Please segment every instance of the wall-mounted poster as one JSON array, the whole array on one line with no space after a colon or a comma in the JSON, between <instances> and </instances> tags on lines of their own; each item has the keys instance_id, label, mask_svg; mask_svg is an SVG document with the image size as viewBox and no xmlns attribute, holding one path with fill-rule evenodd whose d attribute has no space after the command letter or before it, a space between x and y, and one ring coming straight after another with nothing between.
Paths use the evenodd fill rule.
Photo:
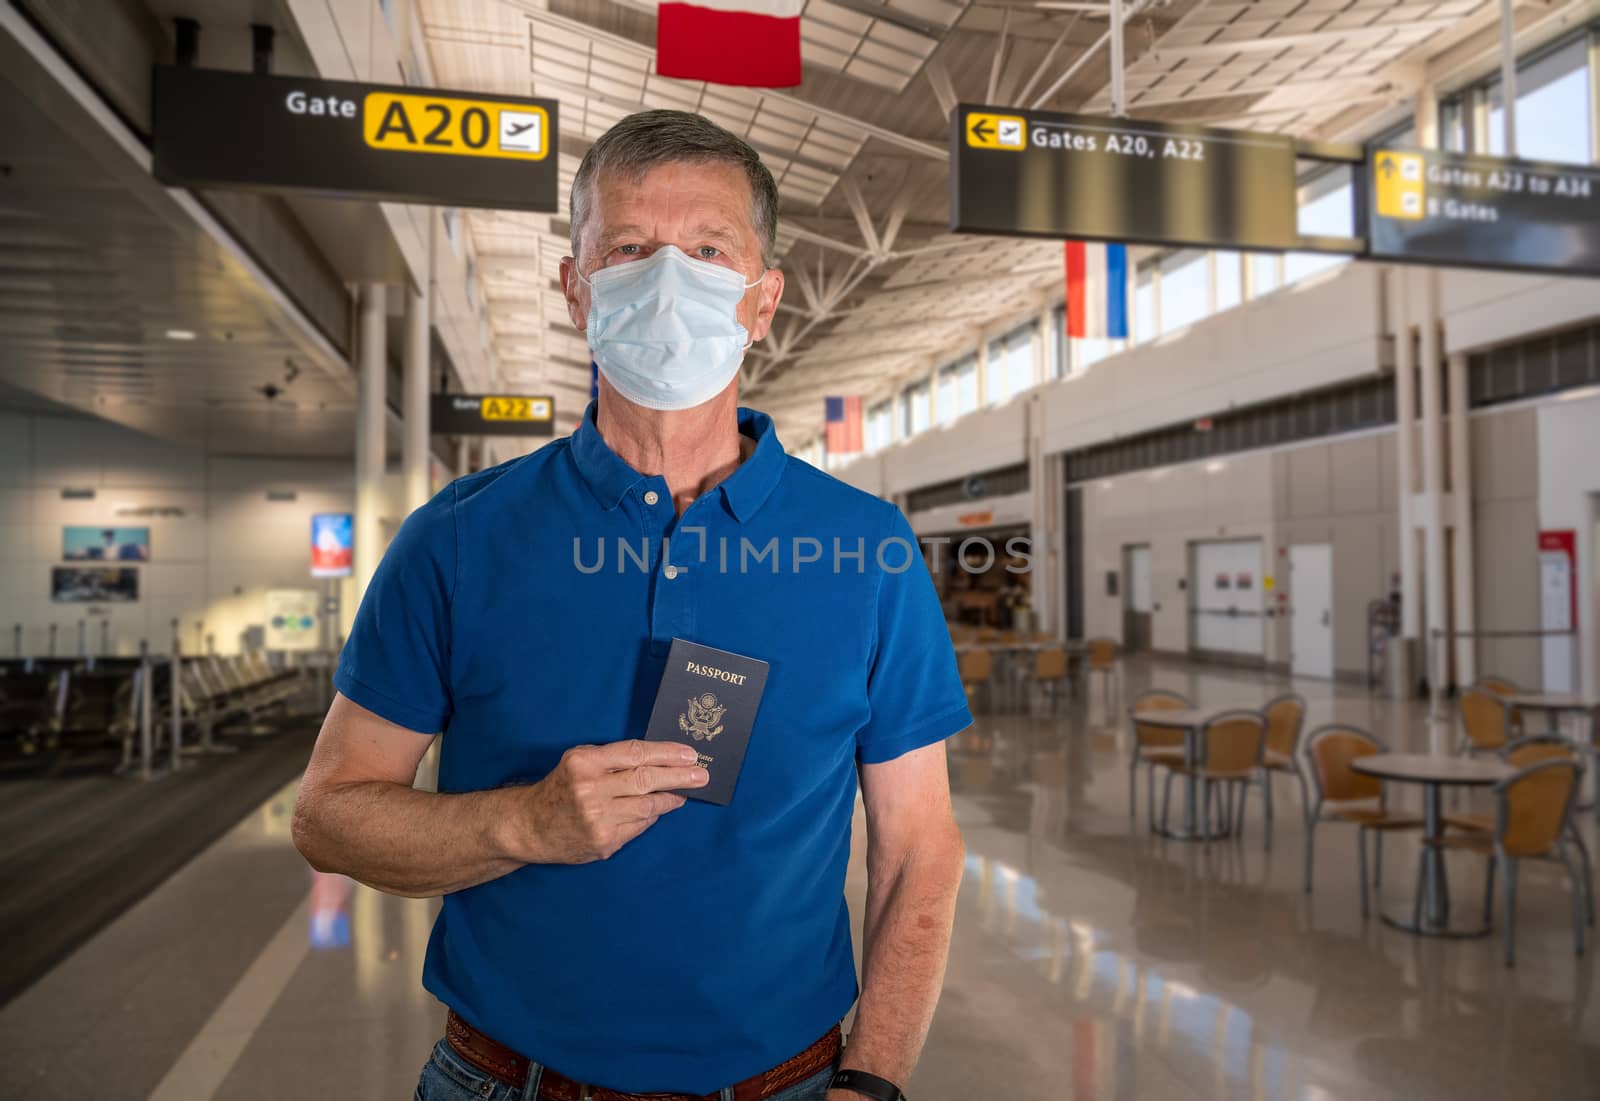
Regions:
<instances>
[{"instance_id":1,"label":"wall-mounted poster","mask_svg":"<svg viewBox=\"0 0 1600 1101\"><path fill-rule=\"evenodd\" d=\"M1218 572L1215 576L1215 588L1218 590L1229 590L1231 587L1231 578L1228 573Z\"/></svg>"},{"instance_id":2,"label":"wall-mounted poster","mask_svg":"<svg viewBox=\"0 0 1600 1101\"><path fill-rule=\"evenodd\" d=\"M320 643L318 612L321 601L320 592L313 590L268 590L265 595L265 648L269 650L288 651L316 650Z\"/></svg>"},{"instance_id":3,"label":"wall-mounted poster","mask_svg":"<svg viewBox=\"0 0 1600 1101\"><path fill-rule=\"evenodd\" d=\"M1241 572L1236 575L1235 582L1235 588L1241 591L1250 590L1253 586L1253 574L1246 572Z\"/></svg>"},{"instance_id":4,"label":"wall-mounted poster","mask_svg":"<svg viewBox=\"0 0 1600 1101\"><path fill-rule=\"evenodd\" d=\"M353 516L347 513L333 514L314 514L311 520L311 577L349 577L353 570Z\"/></svg>"},{"instance_id":5,"label":"wall-mounted poster","mask_svg":"<svg viewBox=\"0 0 1600 1101\"><path fill-rule=\"evenodd\" d=\"M126 568L53 567L52 572L52 601L67 603L130 603L138 600L138 569Z\"/></svg>"},{"instance_id":6,"label":"wall-mounted poster","mask_svg":"<svg viewBox=\"0 0 1600 1101\"><path fill-rule=\"evenodd\" d=\"M150 529L146 527L65 526L63 530L63 559L69 561L148 561L150 557Z\"/></svg>"}]
</instances>

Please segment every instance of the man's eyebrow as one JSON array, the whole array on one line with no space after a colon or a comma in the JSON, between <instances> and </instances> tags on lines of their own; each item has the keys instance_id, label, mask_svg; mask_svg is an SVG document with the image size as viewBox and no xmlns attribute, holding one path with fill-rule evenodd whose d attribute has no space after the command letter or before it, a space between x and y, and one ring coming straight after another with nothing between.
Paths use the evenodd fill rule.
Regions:
<instances>
[{"instance_id":1,"label":"man's eyebrow","mask_svg":"<svg viewBox=\"0 0 1600 1101\"><path fill-rule=\"evenodd\" d=\"M619 237L630 236L645 236L645 230L640 226L632 224L621 225L609 227L600 234L600 240L613 240Z\"/></svg>"},{"instance_id":2,"label":"man's eyebrow","mask_svg":"<svg viewBox=\"0 0 1600 1101\"><path fill-rule=\"evenodd\" d=\"M689 236L715 240L719 240L730 243L738 243L738 234L730 227L720 224L704 223L689 230Z\"/></svg>"}]
</instances>

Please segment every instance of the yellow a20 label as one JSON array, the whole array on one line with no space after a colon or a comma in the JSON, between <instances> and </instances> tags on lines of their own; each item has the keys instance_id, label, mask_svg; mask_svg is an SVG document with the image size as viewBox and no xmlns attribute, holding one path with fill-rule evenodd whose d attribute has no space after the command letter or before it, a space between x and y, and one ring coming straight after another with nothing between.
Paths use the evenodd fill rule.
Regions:
<instances>
[{"instance_id":1,"label":"yellow a20 label","mask_svg":"<svg viewBox=\"0 0 1600 1101\"><path fill-rule=\"evenodd\" d=\"M370 92L363 100L363 132L365 143L372 148L408 152L542 161L548 154L550 141L548 112L536 105L410 93Z\"/></svg>"}]
</instances>

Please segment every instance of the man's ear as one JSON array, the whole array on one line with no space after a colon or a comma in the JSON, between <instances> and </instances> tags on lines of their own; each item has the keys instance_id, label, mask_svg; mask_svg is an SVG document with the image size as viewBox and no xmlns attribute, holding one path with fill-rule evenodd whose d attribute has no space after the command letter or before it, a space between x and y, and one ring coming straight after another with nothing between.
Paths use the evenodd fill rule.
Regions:
<instances>
[{"instance_id":1,"label":"man's ear","mask_svg":"<svg viewBox=\"0 0 1600 1101\"><path fill-rule=\"evenodd\" d=\"M577 261L570 255L560 261L559 272L564 296L570 319L577 330L581 332L586 329L588 306L588 287L578 276Z\"/></svg>"},{"instance_id":2,"label":"man's ear","mask_svg":"<svg viewBox=\"0 0 1600 1101\"><path fill-rule=\"evenodd\" d=\"M750 338L752 343L762 340L769 332L778 307L785 284L784 275L780 269L773 268L765 271L758 289L760 296L753 324L750 329Z\"/></svg>"}]
</instances>

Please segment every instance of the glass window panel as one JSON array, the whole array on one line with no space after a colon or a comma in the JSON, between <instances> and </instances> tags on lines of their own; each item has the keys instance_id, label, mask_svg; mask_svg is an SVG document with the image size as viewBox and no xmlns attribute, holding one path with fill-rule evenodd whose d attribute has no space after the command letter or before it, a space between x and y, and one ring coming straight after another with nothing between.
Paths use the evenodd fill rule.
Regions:
<instances>
[{"instance_id":1,"label":"glass window panel","mask_svg":"<svg viewBox=\"0 0 1600 1101\"><path fill-rule=\"evenodd\" d=\"M937 423L945 424L957 417L956 402L956 386L955 373L949 366L940 371L938 379L937 408Z\"/></svg>"},{"instance_id":2,"label":"glass window panel","mask_svg":"<svg viewBox=\"0 0 1600 1101\"><path fill-rule=\"evenodd\" d=\"M1218 251L1215 255L1216 287L1216 308L1219 312L1227 310L1239 305L1242 297L1241 272L1241 256L1238 252Z\"/></svg>"},{"instance_id":3,"label":"glass window panel","mask_svg":"<svg viewBox=\"0 0 1600 1101\"><path fill-rule=\"evenodd\" d=\"M977 380L977 363L976 356L968 356L959 366L956 381L956 403L959 416L974 411L979 407Z\"/></svg>"},{"instance_id":4,"label":"glass window panel","mask_svg":"<svg viewBox=\"0 0 1600 1101\"><path fill-rule=\"evenodd\" d=\"M1353 234L1352 184L1347 179L1326 190L1318 186L1321 180L1306 187L1307 199L1298 208L1298 226L1301 234L1311 236L1349 236ZM1287 254L1285 266L1285 282L1291 283L1349 262L1346 255L1295 252Z\"/></svg>"},{"instance_id":5,"label":"glass window panel","mask_svg":"<svg viewBox=\"0 0 1600 1101\"><path fill-rule=\"evenodd\" d=\"M1033 383L1033 326L1029 325L1015 330L1006 337L1007 353L1008 397L1018 394L1030 388Z\"/></svg>"},{"instance_id":6,"label":"glass window panel","mask_svg":"<svg viewBox=\"0 0 1600 1101\"><path fill-rule=\"evenodd\" d=\"M1107 339L1090 338L1073 341L1075 346L1073 367L1075 372L1085 370L1093 364L1105 359L1117 352L1120 341Z\"/></svg>"},{"instance_id":7,"label":"glass window panel","mask_svg":"<svg viewBox=\"0 0 1600 1101\"><path fill-rule=\"evenodd\" d=\"M866 448L868 452L875 452L889 445L892 441L893 401L886 400L870 407L867 413L866 430Z\"/></svg>"},{"instance_id":8,"label":"glass window panel","mask_svg":"<svg viewBox=\"0 0 1600 1101\"><path fill-rule=\"evenodd\" d=\"M1207 315L1209 306L1208 285L1208 264L1204 253L1191 251L1177 253L1163 261L1160 285L1161 310L1160 319L1163 332L1171 332L1199 321Z\"/></svg>"},{"instance_id":9,"label":"glass window panel","mask_svg":"<svg viewBox=\"0 0 1600 1101\"><path fill-rule=\"evenodd\" d=\"M1071 349L1065 334L1065 306L1060 306L1053 311L1050 327L1050 346L1047 367L1047 378L1051 380L1058 379L1069 373L1068 359Z\"/></svg>"},{"instance_id":10,"label":"glass window panel","mask_svg":"<svg viewBox=\"0 0 1600 1101\"><path fill-rule=\"evenodd\" d=\"M1008 374L1005 368L1005 346L1003 340L996 339L987 346L984 385L985 391L983 398L985 404L992 405L1002 401L1007 397Z\"/></svg>"},{"instance_id":11,"label":"glass window panel","mask_svg":"<svg viewBox=\"0 0 1600 1101\"><path fill-rule=\"evenodd\" d=\"M1590 128L1591 95L1586 42L1580 39L1529 65L1519 65L1517 96L1517 156L1525 159L1588 164L1592 159ZM1502 156L1505 151L1503 124L1503 93L1498 79L1489 88L1489 153Z\"/></svg>"},{"instance_id":12,"label":"glass window panel","mask_svg":"<svg viewBox=\"0 0 1600 1101\"><path fill-rule=\"evenodd\" d=\"M1250 256L1254 283L1253 292L1256 298L1269 293L1278 288L1278 255L1269 253L1255 253Z\"/></svg>"},{"instance_id":13,"label":"glass window panel","mask_svg":"<svg viewBox=\"0 0 1600 1101\"><path fill-rule=\"evenodd\" d=\"M1134 307L1135 311L1135 329L1134 338L1136 343L1142 343L1151 339L1155 334L1155 310L1156 302L1152 277L1147 271L1140 274L1136 282Z\"/></svg>"}]
</instances>

